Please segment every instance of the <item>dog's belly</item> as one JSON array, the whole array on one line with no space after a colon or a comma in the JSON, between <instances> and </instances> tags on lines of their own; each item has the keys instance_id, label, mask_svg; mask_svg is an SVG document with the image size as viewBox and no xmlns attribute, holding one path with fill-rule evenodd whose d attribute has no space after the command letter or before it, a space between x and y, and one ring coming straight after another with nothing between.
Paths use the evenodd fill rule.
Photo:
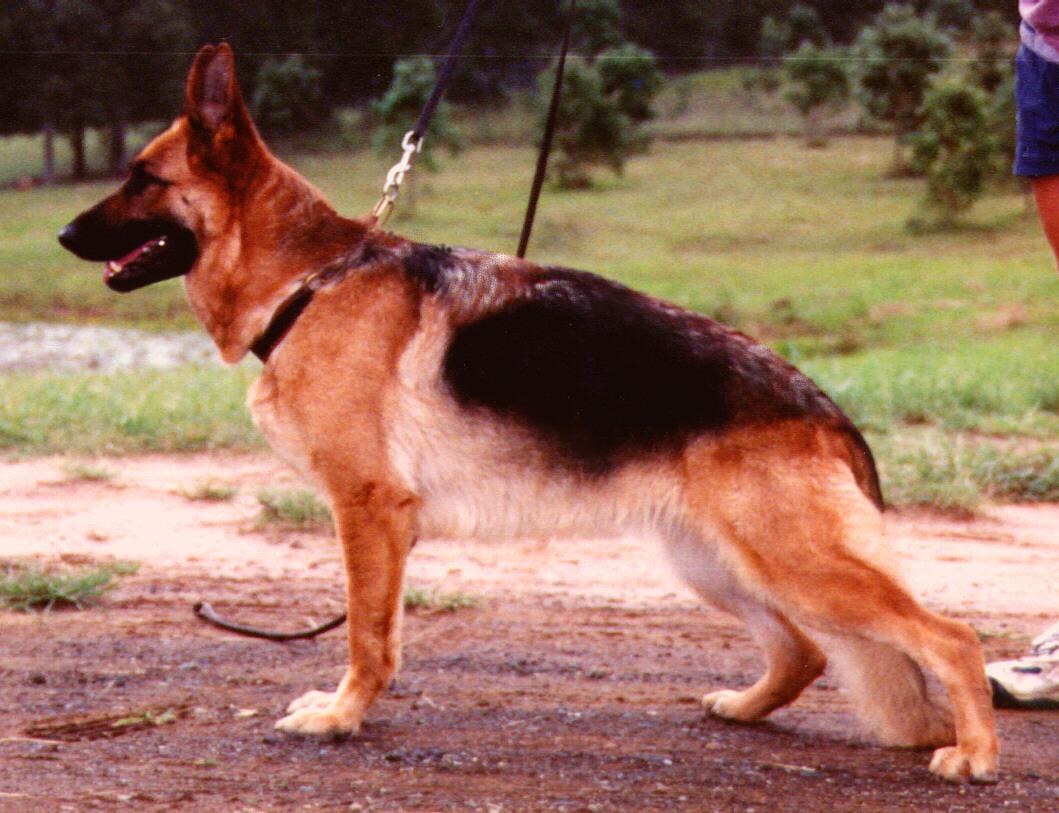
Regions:
<instances>
[{"instance_id":1,"label":"dog's belly","mask_svg":"<svg viewBox=\"0 0 1059 813\"><path fill-rule=\"evenodd\" d=\"M420 515L420 530L423 535L483 539L536 537L545 538L584 536L616 536L643 525L643 513L639 506L622 499L611 490L579 485L560 478L549 481L534 472L518 471L487 471L468 466L447 465L420 480L420 493L423 499Z\"/></svg>"},{"instance_id":2,"label":"dog's belly","mask_svg":"<svg viewBox=\"0 0 1059 813\"><path fill-rule=\"evenodd\" d=\"M676 516L679 488L666 460L634 463L606 477L586 477L559 467L529 437L491 418L472 414L440 399L432 404L421 403L395 421L388 445L392 464L408 488L421 497L420 530L422 535L468 538L498 538L608 536L650 530Z\"/></svg>"}]
</instances>

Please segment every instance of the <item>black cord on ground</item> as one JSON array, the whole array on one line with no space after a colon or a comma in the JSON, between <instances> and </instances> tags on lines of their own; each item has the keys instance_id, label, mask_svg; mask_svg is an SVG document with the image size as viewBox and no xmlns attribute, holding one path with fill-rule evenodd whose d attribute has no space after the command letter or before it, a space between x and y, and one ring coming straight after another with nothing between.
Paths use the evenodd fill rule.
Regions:
<instances>
[{"instance_id":1,"label":"black cord on ground","mask_svg":"<svg viewBox=\"0 0 1059 813\"><path fill-rule=\"evenodd\" d=\"M193 607L194 614L201 620L228 631L241 635L280 642L312 638L339 626L346 621L348 615L344 613L317 627L302 631L286 633L268 631L227 621L219 617L208 602L199 601Z\"/></svg>"}]
</instances>

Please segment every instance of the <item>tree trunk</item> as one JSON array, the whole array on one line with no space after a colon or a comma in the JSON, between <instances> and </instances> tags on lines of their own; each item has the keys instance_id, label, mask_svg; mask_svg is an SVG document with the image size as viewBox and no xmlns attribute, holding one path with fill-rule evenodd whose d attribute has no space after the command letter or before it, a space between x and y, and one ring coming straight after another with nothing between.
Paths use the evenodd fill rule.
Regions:
<instances>
[{"instance_id":1,"label":"tree trunk","mask_svg":"<svg viewBox=\"0 0 1059 813\"><path fill-rule=\"evenodd\" d=\"M112 112L108 142L108 166L110 174L119 176L125 173L127 162L127 145L126 140L127 122L124 108L120 106Z\"/></svg>"},{"instance_id":2,"label":"tree trunk","mask_svg":"<svg viewBox=\"0 0 1059 813\"><path fill-rule=\"evenodd\" d=\"M906 177L909 173L904 150L904 132L896 128L895 129L894 139L893 162L891 170L892 177L899 178Z\"/></svg>"},{"instance_id":3,"label":"tree trunk","mask_svg":"<svg viewBox=\"0 0 1059 813\"><path fill-rule=\"evenodd\" d=\"M805 125L806 145L810 148L822 148L827 146L827 134L824 124L824 110L822 105L811 107L805 115Z\"/></svg>"},{"instance_id":4,"label":"tree trunk","mask_svg":"<svg viewBox=\"0 0 1059 813\"><path fill-rule=\"evenodd\" d=\"M55 129L52 123L48 122L43 125L43 171L42 180L43 184L49 186L55 184L55 156L54 147Z\"/></svg>"},{"instance_id":5,"label":"tree trunk","mask_svg":"<svg viewBox=\"0 0 1059 813\"><path fill-rule=\"evenodd\" d=\"M69 135L73 157L73 178L78 181L87 179L87 165L85 139L85 125L81 122L76 122L71 130Z\"/></svg>"}]
</instances>

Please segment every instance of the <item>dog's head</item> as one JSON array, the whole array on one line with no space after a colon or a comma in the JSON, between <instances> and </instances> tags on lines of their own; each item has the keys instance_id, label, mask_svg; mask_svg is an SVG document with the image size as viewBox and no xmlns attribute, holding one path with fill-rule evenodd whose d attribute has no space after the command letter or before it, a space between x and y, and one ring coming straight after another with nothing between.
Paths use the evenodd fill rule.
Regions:
<instances>
[{"instance_id":1,"label":"dog's head","mask_svg":"<svg viewBox=\"0 0 1059 813\"><path fill-rule=\"evenodd\" d=\"M105 262L104 282L115 291L126 292L191 272L202 255L212 252L210 243L229 232L236 200L266 162L267 153L251 121L236 80L232 52L227 44L202 47L188 76L186 110L166 131L153 140L132 163L127 179L117 191L81 214L59 232L59 243L82 259Z\"/></svg>"}]
</instances>

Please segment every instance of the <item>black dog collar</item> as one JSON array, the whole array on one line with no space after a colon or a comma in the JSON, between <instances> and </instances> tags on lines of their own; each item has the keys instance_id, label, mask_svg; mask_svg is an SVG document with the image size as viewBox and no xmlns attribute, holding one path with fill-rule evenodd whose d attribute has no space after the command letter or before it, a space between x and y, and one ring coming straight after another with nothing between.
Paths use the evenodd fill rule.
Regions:
<instances>
[{"instance_id":1,"label":"black dog collar","mask_svg":"<svg viewBox=\"0 0 1059 813\"><path fill-rule=\"evenodd\" d=\"M265 329L254 341L250 347L251 352L263 363L267 362L270 355L284 338L298 318L311 302L316 292L324 286L338 282L345 277L348 272L362 263L365 252L362 247L351 257L347 257L329 265L305 278L297 289L277 308Z\"/></svg>"}]
</instances>

